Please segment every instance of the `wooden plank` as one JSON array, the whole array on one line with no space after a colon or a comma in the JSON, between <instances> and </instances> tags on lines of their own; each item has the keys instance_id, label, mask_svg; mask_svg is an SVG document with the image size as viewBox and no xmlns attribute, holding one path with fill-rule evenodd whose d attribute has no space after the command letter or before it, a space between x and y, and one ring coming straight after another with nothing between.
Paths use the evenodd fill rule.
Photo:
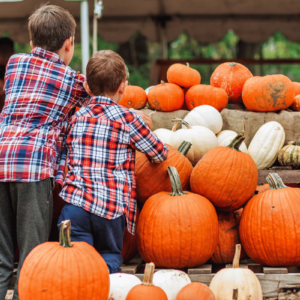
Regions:
<instances>
[{"instance_id":1,"label":"wooden plank","mask_svg":"<svg viewBox=\"0 0 300 300\"><path fill-rule=\"evenodd\" d=\"M283 182L288 183L300 183L300 170L276 170L275 172L282 178ZM266 180L266 178L269 174L274 172L274 170L259 170L258 185L261 184L267 183Z\"/></svg>"},{"instance_id":2,"label":"wooden plank","mask_svg":"<svg viewBox=\"0 0 300 300\"><path fill-rule=\"evenodd\" d=\"M128 264L124 265L121 266L121 272L123 273L132 274L136 274L138 270L141 266L142 264L142 260L137 261L129 262Z\"/></svg>"},{"instance_id":3,"label":"wooden plank","mask_svg":"<svg viewBox=\"0 0 300 300\"><path fill-rule=\"evenodd\" d=\"M210 264L204 264L204 265L190 269L188 269L188 275L195 274L211 274L212 272L212 265Z\"/></svg>"},{"instance_id":4,"label":"wooden plank","mask_svg":"<svg viewBox=\"0 0 300 300\"><path fill-rule=\"evenodd\" d=\"M14 289L14 286L17 279L17 275L15 273L11 278L10 282L8 286L8 289Z\"/></svg>"},{"instance_id":5,"label":"wooden plank","mask_svg":"<svg viewBox=\"0 0 300 300\"><path fill-rule=\"evenodd\" d=\"M269 267L268 267L263 267L263 270L264 274L288 274L288 269L286 268Z\"/></svg>"},{"instance_id":6,"label":"wooden plank","mask_svg":"<svg viewBox=\"0 0 300 300\"><path fill-rule=\"evenodd\" d=\"M200 282L209 286L210 283L212 279L215 275L216 274L191 274L193 275L189 275L189 279L190 278L192 282Z\"/></svg>"},{"instance_id":7,"label":"wooden plank","mask_svg":"<svg viewBox=\"0 0 300 300\"><path fill-rule=\"evenodd\" d=\"M241 264L240 263L239 268L243 268L248 269L248 264ZM232 268L232 264L226 264L226 266L224 267L228 268Z\"/></svg>"}]
</instances>

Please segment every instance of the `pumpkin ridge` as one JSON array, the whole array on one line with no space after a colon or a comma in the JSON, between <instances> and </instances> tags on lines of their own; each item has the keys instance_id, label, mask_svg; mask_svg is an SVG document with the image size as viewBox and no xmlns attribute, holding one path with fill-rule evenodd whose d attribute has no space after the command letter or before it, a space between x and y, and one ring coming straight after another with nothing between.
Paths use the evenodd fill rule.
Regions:
<instances>
[{"instance_id":1,"label":"pumpkin ridge","mask_svg":"<svg viewBox=\"0 0 300 300\"><path fill-rule=\"evenodd\" d=\"M80 275L83 273L85 273L80 267L78 262L81 258L78 259L78 252L80 252L80 250L78 249L79 251L74 251L70 252L72 257L69 258L71 258L70 261L73 261L73 265L75 265L74 261L75 261L77 266L76 270L73 269L72 272L72 276L75 276L73 277L79 280L77 281L84 281L83 285L86 286L87 286L87 282L86 277ZM77 285L75 286L72 287L73 292L76 288L77 292L76 295L78 295L76 298L81 296L80 289L79 285ZM90 293L90 290L85 297L90 298L93 293ZM92 276L94 280L93 272L89 272L91 273L87 275L90 276ZM87 264L89 264L91 266L90 260L88 260ZM90 267L88 268L91 270L92 270Z\"/></svg>"}]
</instances>

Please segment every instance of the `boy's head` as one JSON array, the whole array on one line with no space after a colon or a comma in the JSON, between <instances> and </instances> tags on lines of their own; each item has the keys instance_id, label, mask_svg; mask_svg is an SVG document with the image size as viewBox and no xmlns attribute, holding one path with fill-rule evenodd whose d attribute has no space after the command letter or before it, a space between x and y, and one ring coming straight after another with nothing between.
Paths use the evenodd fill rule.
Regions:
<instances>
[{"instance_id":1,"label":"boy's head","mask_svg":"<svg viewBox=\"0 0 300 300\"><path fill-rule=\"evenodd\" d=\"M40 47L46 50L57 53L60 50L67 44L69 49L71 46L70 52L67 48L68 55L66 59L71 61L73 55L74 47L74 39L76 23L74 17L66 10L58 6L52 5L42 5L29 17L28 30L29 28L30 39L33 47Z\"/></svg>"},{"instance_id":2,"label":"boy's head","mask_svg":"<svg viewBox=\"0 0 300 300\"><path fill-rule=\"evenodd\" d=\"M126 79L126 67L124 61L121 56L113 51L109 50L103 50L95 53L89 60L86 69L87 85L85 82L85 86L87 90L91 94L95 96L106 96L111 98L118 103L121 99L127 84Z\"/></svg>"},{"instance_id":3,"label":"boy's head","mask_svg":"<svg viewBox=\"0 0 300 300\"><path fill-rule=\"evenodd\" d=\"M7 63L9 59L14 53L14 43L10 38L6 37L2 37L1 39L0 37L0 64L1 66L5 66Z\"/></svg>"}]
</instances>

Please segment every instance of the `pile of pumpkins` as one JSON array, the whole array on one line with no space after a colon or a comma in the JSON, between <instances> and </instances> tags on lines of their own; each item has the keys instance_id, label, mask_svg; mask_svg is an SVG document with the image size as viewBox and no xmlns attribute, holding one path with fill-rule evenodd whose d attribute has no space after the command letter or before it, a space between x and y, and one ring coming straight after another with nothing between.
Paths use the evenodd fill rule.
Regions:
<instances>
[{"instance_id":1,"label":"pile of pumpkins","mask_svg":"<svg viewBox=\"0 0 300 300\"><path fill-rule=\"evenodd\" d=\"M170 66L167 72L168 83L162 82L145 90L140 87L134 86L127 86L125 92L120 104L128 108L143 109L148 101L150 108L157 111L168 112L181 109L185 109L192 110L196 107L203 105L209 105L214 107L219 111L225 108L228 103L234 104L243 102L245 106L249 111L260 112L272 112L286 109L290 107L296 111L300 111L300 83L292 82L287 76L281 75L253 76L249 69L241 64L233 62L220 64L212 74L210 80L210 85L201 84L201 76L199 72L187 65L177 63Z\"/></svg>"}]
</instances>

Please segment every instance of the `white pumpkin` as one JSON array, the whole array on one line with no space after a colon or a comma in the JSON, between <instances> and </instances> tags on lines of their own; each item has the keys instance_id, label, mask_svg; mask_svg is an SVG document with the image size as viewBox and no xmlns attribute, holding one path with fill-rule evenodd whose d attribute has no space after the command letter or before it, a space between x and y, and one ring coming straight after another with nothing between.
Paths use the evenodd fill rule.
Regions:
<instances>
[{"instance_id":1,"label":"white pumpkin","mask_svg":"<svg viewBox=\"0 0 300 300\"><path fill-rule=\"evenodd\" d=\"M223 130L225 131L221 131L217 136L218 144L218 146L223 146L225 147L229 145L232 141L232 140L239 134L234 131L230 130ZM242 152L247 153L247 147L245 143L243 141L239 148L240 151Z\"/></svg>"},{"instance_id":2,"label":"white pumpkin","mask_svg":"<svg viewBox=\"0 0 300 300\"><path fill-rule=\"evenodd\" d=\"M232 268L226 268L219 271L213 278L211 282L209 287L215 295L215 300L231 300L236 298L233 295L233 290L237 290L237 300L245 300L249 299L262 300L263 298L262 293L262 289L260 283L258 279L252 270L244 268L239 268L239 262L241 247L241 245L236 245L236 251L234 259Z\"/></svg>"},{"instance_id":3,"label":"white pumpkin","mask_svg":"<svg viewBox=\"0 0 300 300\"><path fill-rule=\"evenodd\" d=\"M184 121L186 121L192 126L197 125L206 127L216 134L217 134L222 130L223 122L222 117L218 110L211 106L207 105L203 105L196 107L185 116ZM185 128L184 124L182 128Z\"/></svg>"},{"instance_id":4,"label":"white pumpkin","mask_svg":"<svg viewBox=\"0 0 300 300\"><path fill-rule=\"evenodd\" d=\"M168 300L175 300L177 295L182 288L191 283L191 281L187 274L184 272L176 270L163 270L159 271L154 274L153 281L154 285L159 287L163 289L166 294L167 294Z\"/></svg>"},{"instance_id":5,"label":"white pumpkin","mask_svg":"<svg viewBox=\"0 0 300 300\"><path fill-rule=\"evenodd\" d=\"M173 133L177 131L176 130L180 121L176 120L174 120L174 125L172 129L173 130L170 130L163 128L156 129L154 132L161 141L166 144L170 144L170 139Z\"/></svg>"},{"instance_id":6,"label":"white pumpkin","mask_svg":"<svg viewBox=\"0 0 300 300\"><path fill-rule=\"evenodd\" d=\"M129 291L135 286L141 284L141 280L134 275L121 273L117 273L109 275L110 279L110 285L109 300L125 300Z\"/></svg>"},{"instance_id":7,"label":"white pumpkin","mask_svg":"<svg viewBox=\"0 0 300 300\"><path fill-rule=\"evenodd\" d=\"M194 125L196 126L191 126L185 121L179 119L187 128L180 129L172 134L168 143L176 149L178 149L179 145L184 141L192 143L192 145L189 151L186 156L190 160L193 165L196 165L197 163L203 156L206 153L211 149L218 146L217 138L213 132L209 129L203 126Z\"/></svg>"},{"instance_id":8,"label":"white pumpkin","mask_svg":"<svg viewBox=\"0 0 300 300\"><path fill-rule=\"evenodd\" d=\"M145 89L145 90L147 97L149 92L149 91L155 86L151 86Z\"/></svg>"},{"instance_id":9,"label":"white pumpkin","mask_svg":"<svg viewBox=\"0 0 300 300\"><path fill-rule=\"evenodd\" d=\"M282 148L284 144L285 140L285 132L281 124L275 121L271 121L262 125L256 133L251 142L248 148L248 154L252 157L256 164L258 169L261 170L272 166L276 160L279 152Z\"/></svg>"}]
</instances>

